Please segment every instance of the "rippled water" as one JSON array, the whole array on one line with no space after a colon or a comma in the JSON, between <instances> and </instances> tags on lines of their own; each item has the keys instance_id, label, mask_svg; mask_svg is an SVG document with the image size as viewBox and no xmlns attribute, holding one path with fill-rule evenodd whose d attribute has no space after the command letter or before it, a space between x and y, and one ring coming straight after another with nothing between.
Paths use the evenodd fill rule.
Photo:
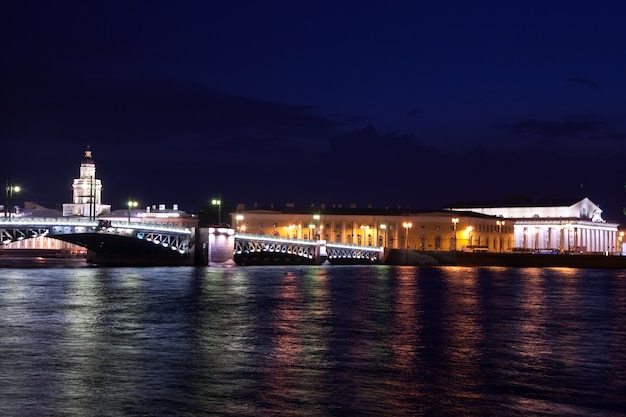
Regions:
<instances>
[{"instance_id":1,"label":"rippled water","mask_svg":"<svg viewBox=\"0 0 626 417\"><path fill-rule=\"evenodd\" d=\"M0 269L0 416L439 416L626 416L626 271L517 268L292 266L288 267L187 268L66 268Z\"/></svg>"}]
</instances>

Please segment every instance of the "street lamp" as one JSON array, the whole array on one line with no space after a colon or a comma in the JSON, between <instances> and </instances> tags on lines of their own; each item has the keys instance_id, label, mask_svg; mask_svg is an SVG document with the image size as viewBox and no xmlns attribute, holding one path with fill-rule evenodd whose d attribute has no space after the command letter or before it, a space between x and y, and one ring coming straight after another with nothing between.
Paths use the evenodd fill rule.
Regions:
<instances>
[{"instance_id":1,"label":"street lamp","mask_svg":"<svg viewBox=\"0 0 626 417\"><path fill-rule=\"evenodd\" d=\"M319 214L314 214L313 217L313 219L317 221L317 226L316 241L317 239L321 240L322 238L322 234L321 215Z\"/></svg>"},{"instance_id":2,"label":"street lamp","mask_svg":"<svg viewBox=\"0 0 626 417\"><path fill-rule=\"evenodd\" d=\"M18 186L14 186L11 181L7 180L5 190L5 217L6 219L8 214L8 222L11 218L12 209L11 209L13 197L13 193L20 192L21 188Z\"/></svg>"},{"instance_id":3,"label":"street lamp","mask_svg":"<svg viewBox=\"0 0 626 417\"><path fill-rule=\"evenodd\" d=\"M406 247L407 251L409 249L408 234L409 229L412 227L412 223L410 222L405 222L404 221L403 226L405 229L405 239Z\"/></svg>"},{"instance_id":4,"label":"street lamp","mask_svg":"<svg viewBox=\"0 0 626 417\"><path fill-rule=\"evenodd\" d=\"M499 220L495 223L497 223L499 231L499 238L500 252L502 252L502 228L505 224L505 221L503 220L501 221Z\"/></svg>"},{"instance_id":5,"label":"street lamp","mask_svg":"<svg viewBox=\"0 0 626 417\"><path fill-rule=\"evenodd\" d=\"M211 202L212 205L217 205L218 207L218 225L221 224L221 207L222 201L221 203L221 198L217 199L213 199Z\"/></svg>"},{"instance_id":6,"label":"street lamp","mask_svg":"<svg viewBox=\"0 0 626 417\"><path fill-rule=\"evenodd\" d=\"M457 239L457 235L456 231L457 229L457 225L459 221L459 218L455 218L457 217L453 218L452 219L454 235L454 243L453 250L456 251Z\"/></svg>"},{"instance_id":7,"label":"street lamp","mask_svg":"<svg viewBox=\"0 0 626 417\"><path fill-rule=\"evenodd\" d=\"M129 200L128 203L128 222L130 225L131 221L131 209L138 206L138 202Z\"/></svg>"},{"instance_id":8,"label":"street lamp","mask_svg":"<svg viewBox=\"0 0 626 417\"><path fill-rule=\"evenodd\" d=\"M244 216L240 214L237 214L236 217L236 225L238 232L240 227L239 225L239 222L244 219Z\"/></svg>"}]
</instances>

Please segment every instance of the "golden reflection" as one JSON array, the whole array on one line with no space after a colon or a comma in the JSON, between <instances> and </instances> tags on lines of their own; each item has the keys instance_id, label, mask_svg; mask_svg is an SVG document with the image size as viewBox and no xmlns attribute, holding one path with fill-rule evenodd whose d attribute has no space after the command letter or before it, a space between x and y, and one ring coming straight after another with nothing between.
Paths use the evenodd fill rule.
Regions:
<instances>
[{"instance_id":1,"label":"golden reflection","mask_svg":"<svg viewBox=\"0 0 626 417\"><path fill-rule=\"evenodd\" d=\"M479 380L481 373L479 367L482 359L480 346L483 342L485 337L485 331L482 326L484 312L481 303L481 296L478 286L481 270L477 268L456 267L458 268L442 268L443 275L442 279L445 284L443 304L443 310L442 325L446 328L441 332L450 337L444 341L443 346L446 363L455 382L450 388L452 396L476 399L482 397L480 390L481 381ZM470 392L466 387L474 387Z\"/></svg>"},{"instance_id":2,"label":"golden reflection","mask_svg":"<svg viewBox=\"0 0 626 417\"><path fill-rule=\"evenodd\" d=\"M546 315L546 297L544 293L544 283L543 270L539 268L528 268L524 270L525 276L521 281L524 285L521 290L520 299L520 308L522 316L519 338L514 339L519 342L518 353L529 360L539 360L552 351L547 341L546 326L547 328Z\"/></svg>"},{"instance_id":3,"label":"golden reflection","mask_svg":"<svg viewBox=\"0 0 626 417\"><path fill-rule=\"evenodd\" d=\"M390 366L393 371L394 377L386 382L389 386L388 390L395 394L383 398L387 409L394 410L394 414L401 415L410 415L414 410L414 401L417 402L423 394L423 388L415 377L423 366L423 360L420 356L422 323L421 322L423 312L422 299L418 284L420 268L399 268L393 295L391 302L393 316L391 324L390 339L391 351ZM411 384L407 384L407 377L415 380Z\"/></svg>"},{"instance_id":4,"label":"golden reflection","mask_svg":"<svg viewBox=\"0 0 626 417\"><path fill-rule=\"evenodd\" d=\"M392 350L394 357L394 365L405 371L410 371L414 364L419 336L420 323L418 323L419 315L417 308L419 304L420 295L418 293L416 271L406 270L402 270L397 279L393 303L394 309Z\"/></svg>"}]
</instances>

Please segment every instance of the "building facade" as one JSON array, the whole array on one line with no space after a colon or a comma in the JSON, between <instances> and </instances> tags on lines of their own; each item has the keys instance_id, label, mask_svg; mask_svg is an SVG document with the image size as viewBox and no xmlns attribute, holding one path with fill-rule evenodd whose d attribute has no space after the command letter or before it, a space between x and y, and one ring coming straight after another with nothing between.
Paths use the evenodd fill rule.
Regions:
<instances>
[{"instance_id":1,"label":"building facade","mask_svg":"<svg viewBox=\"0 0 626 417\"><path fill-rule=\"evenodd\" d=\"M504 251L511 249L513 244L513 224L498 218L470 212L440 211L432 212L412 212L401 209L365 209L351 208L345 209L334 207L303 208L287 207L280 209L256 209L246 210L244 205L240 205L238 211L231 214L231 224L240 233L262 234L280 237L310 240L321 239L333 243L351 244L367 246L382 246L390 248L430 251L445 251L456 250L473 251L477 250Z\"/></svg>"},{"instance_id":2,"label":"building facade","mask_svg":"<svg viewBox=\"0 0 626 417\"><path fill-rule=\"evenodd\" d=\"M587 198L561 205L463 206L447 208L440 211L414 212L404 209L387 209L324 207L296 208L292 204L280 209L246 209L244 205L239 205L237 212L231 214L231 223L238 232L302 239L321 239L334 243L380 246L391 248L431 251L447 251L451 250L504 252L509 251L542 251L616 254L621 251L622 244L617 223L610 223L602 219L600 207Z\"/></svg>"}]
</instances>

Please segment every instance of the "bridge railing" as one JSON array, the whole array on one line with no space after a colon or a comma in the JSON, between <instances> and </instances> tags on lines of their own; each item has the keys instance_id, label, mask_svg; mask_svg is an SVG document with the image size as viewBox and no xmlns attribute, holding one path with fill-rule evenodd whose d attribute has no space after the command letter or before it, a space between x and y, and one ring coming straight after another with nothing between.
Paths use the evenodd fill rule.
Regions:
<instances>
[{"instance_id":1,"label":"bridge railing","mask_svg":"<svg viewBox=\"0 0 626 417\"><path fill-rule=\"evenodd\" d=\"M378 252L385 249L381 246L365 246L356 244L338 243L334 243L323 240L318 240L300 239L258 234L243 233L235 232L235 238L239 237L243 239L254 240L270 241L290 243L295 243L309 245L323 245L329 247L349 249L357 249Z\"/></svg>"},{"instance_id":2,"label":"bridge railing","mask_svg":"<svg viewBox=\"0 0 626 417\"><path fill-rule=\"evenodd\" d=\"M102 220L92 220L79 217L72 217L68 216L62 217L19 217L0 218L0 225L4 226L8 226L12 225L17 226L42 225L56 225L79 226L98 226L102 224ZM188 234L192 234L192 229L183 227L164 225L160 223L146 222L133 222L129 223L120 219L119 221L110 221L110 227L134 229L148 229L156 231L169 232L174 232Z\"/></svg>"},{"instance_id":3,"label":"bridge railing","mask_svg":"<svg viewBox=\"0 0 626 417\"><path fill-rule=\"evenodd\" d=\"M10 218L0 218L0 224L6 225L17 224L21 225L42 224L56 224L79 225L96 225L97 221L85 219L70 217L12 217Z\"/></svg>"}]
</instances>

